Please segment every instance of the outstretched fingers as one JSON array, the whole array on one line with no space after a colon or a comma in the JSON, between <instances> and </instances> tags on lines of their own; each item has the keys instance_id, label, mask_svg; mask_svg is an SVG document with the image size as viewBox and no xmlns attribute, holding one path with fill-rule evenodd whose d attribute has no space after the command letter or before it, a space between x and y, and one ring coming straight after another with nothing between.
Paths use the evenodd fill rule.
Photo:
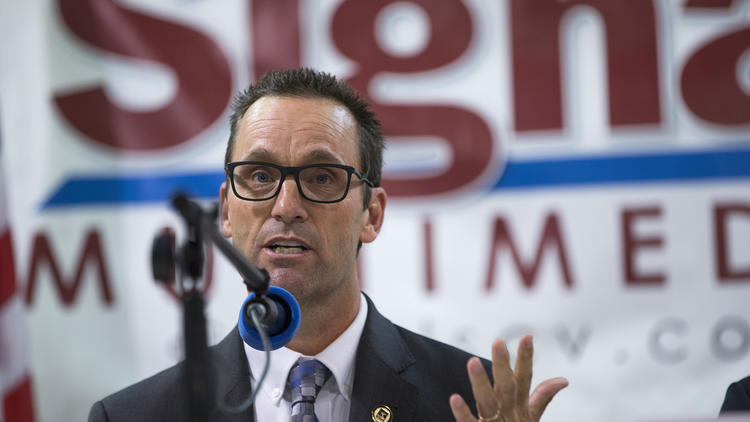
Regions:
<instances>
[{"instance_id":1,"label":"outstretched fingers","mask_svg":"<svg viewBox=\"0 0 750 422\"><path fill-rule=\"evenodd\" d=\"M520 340L514 368L510 366L510 356L505 342L501 339L496 340L492 347L492 374L495 381L493 385L479 359L473 356L467 363L469 378L478 413L476 418L463 398L454 393L449 400L452 413L457 422L476 422L478 417L480 421L538 422L550 401L559 391L568 385L566 378L552 378L543 382L529 395L532 376L533 350L533 341L531 335L526 335Z\"/></svg>"}]
</instances>

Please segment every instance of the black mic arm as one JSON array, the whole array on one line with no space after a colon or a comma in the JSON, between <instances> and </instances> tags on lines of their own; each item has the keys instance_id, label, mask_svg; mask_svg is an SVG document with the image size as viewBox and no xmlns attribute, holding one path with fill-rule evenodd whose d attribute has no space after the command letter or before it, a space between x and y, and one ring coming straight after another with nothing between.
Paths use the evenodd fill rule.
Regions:
<instances>
[{"instance_id":1,"label":"black mic arm","mask_svg":"<svg viewBox=\"0 0 750 422\"><path fill-rule=\"evenodd\" d=\"M178 194L173 197L172 201L173 205L188 223L200 228L200 232L209 236L212 242L237 270L243 278L243 281L249 291L254 292L259 296L265 293L268 289L270 278L267 271L255 267L228 241L223 237L216 227L215 221L217 214L217 209L213 212L207 212L197 203L189 199L184 194Z\"/></svg>"},{"instance_id":2,"label":"black mic arm","mask_svg":"<svg viewBox=\"0 0 750 422\"><path fill-rule=\"evenodd\" d=\"M289 318L280 318L281 315L287 315L291 312L275 301L271 301L266 295L270 284L270 277L266 269L259 269L253 265L228 241L221 235L215 223L218 212L217 207L211 212L205 211L201 205L182 194L176 194L172 200L172 204L188 223L188 227L195 228L198 239L208 236L212 242L239 272L248 291L255 294L254 299L244 305L244 313L249 321L253 320L250 313L255 312L258 319L265 327L271 330L271 334L276 334L284 330Z\"/></svg>"}]
</instances>

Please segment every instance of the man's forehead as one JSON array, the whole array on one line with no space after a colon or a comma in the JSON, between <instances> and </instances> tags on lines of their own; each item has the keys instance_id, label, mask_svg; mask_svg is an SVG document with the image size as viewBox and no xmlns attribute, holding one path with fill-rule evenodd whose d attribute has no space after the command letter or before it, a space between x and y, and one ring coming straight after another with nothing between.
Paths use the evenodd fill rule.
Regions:
<instances>
[{"instance_id":1,"label":"man's forehead","mask_svg":"<svg viewBox=\"0 0 750 422\"><path fill-rule=\"evenodd\" d=\"M284 160L279 155L288 149L299 159L309 162L343 163L357 165L359 160L359 152L357 124L347 107L333 100L322 98L269 96L261 98L251 105L243 117L239 128L236 158L242 160L271 161Z\"/></svg>"},{"instance_id":2,"label":"man's forehead","mask_svg":"<svg viewBox=\"0 0 750 422\"><path fill-rule=\"evenodd\" d=\"M346 106L332 99L316 97L272 96L264 96L255 101L246 111L242 119L245 125L251 125L260 120L284 120L292 122L298 122L317 117L329 120L335 125L342 127L352 126L356 124L355 120Z\"/></svg>"}]
</instances>

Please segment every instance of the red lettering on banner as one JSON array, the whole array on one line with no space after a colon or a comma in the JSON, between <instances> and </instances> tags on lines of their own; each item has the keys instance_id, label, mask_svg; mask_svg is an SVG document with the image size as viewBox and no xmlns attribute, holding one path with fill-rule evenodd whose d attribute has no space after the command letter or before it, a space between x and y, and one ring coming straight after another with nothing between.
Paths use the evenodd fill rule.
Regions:
<instances>
[{"instance_id":1,"label":"red lettering on banner","mask_svg":"<svg viewBox=\"0 0 750 422\"><path fill-rule=\"evenodd\" d=\"M622 213L621 226L623 241L623 256L625 268L625 282L629 285L661 285L665 282L666 276L662 273L651 273L647 274L637 271L636 266L636 253L641 249L646 248L657 249L662 247L663 243L662 237L658 236L637 236L633 231L633 226L636 220L640 219L649 218L653 219L661 217L662 211L660 207L649 207L647 208L624 209Z\"/></svg>"},{"instance_id":2,"label":"red lettering on banner","mask_svg":"<svg viewBox=\"0 0 750 422\"><path fill-rule=\"evenodd\" d=\"M0 229L0 305L4 304L7 301L15 294L16 288L15 269L10 230L6 228Z\"/></svg>"},{"instance_id":3,"label":"red lettering on banner","mask_svg":"<svg viewBox=\"0 0 750 422\"><path fill-rule=\"evenodd\" d=\"M609 93L609 117L611 126L638 124L657 124L661 122L655 6L651 0L633 0L621 2L606 0L574 0L562 2L554 0L510 0L512 35L512 68L514 92L515 130L521 131L563 128L560 45L560 23L566 11L577 5L585 5L595 8L603 18L606 34L608 83Z\"/></svg>"},{"instance_id":4,"label":"red lettering on banner","mask_svg":"<svg viewBox=\"0 0 750 422\"><path fill-rule=\"evenodd\" d=\"M25 376L21 383L11 388L8 394L3 397L3 421L30 422L34 421L34 414L32 402L31 384L29 376Z\"/></svg>"},{"instance_id":5,"label":"red lettering on banner","mask_svg":"<svg viewBox=\"0 0 750 422\"><path fill-rule=\"evenodd\" d=\"M332 34L334 42L341 52L356 62L356 73L348 80L354 88L366 95L373 77L379 72L411 73L432 70L455 61L469 48L472 36L472 25L468 10L462 2L457 0L434 1L420 0L412 2L423 8L430 20L431 34L427 45L424 50L412 57L403 58L390 55L382 50L375 39L375 20L382 8L397 1L387 0L357 1L349 0L343 2L336 11L332 23ZM494 156L492 134L486 122L476 113L455 106L431 104L427 105L410 104L386 105L371 98L372 109L383 123L383 134L387 137L410 137L416 141L429 137L438 137L447 142L452 152L453 161L446 170L437 175L411 178L395 178L385 175L383 184L391 196L418 196L438 194L455 190L473 182L492 164ZM397 142L397 138L389 139L392 144Z\"/></svg>"},{"instance_id":6,"label":"red lettering on banner","mask_svg":"<svg viewBox=\"0 0 750 422\"><path fill-rule=\"evenodd\" d=\"M691 56L684 66L681 79L681 90L686 105L696 116L711 123L726 125L745 125L750 124L750 95L741 87L737 70L738 63L740 59L750 47L750 27L745 28L717 38L699 49Z\"/></svg>"},{"instance_id":7,"label":"red lettering on banner","mask_svg":"<svg viewBox=\"0 0 750 422\"><path fill-rule=\"evenodd\" d=\"M252 56L253 62L250 67L254 70L256 80L269 71L300 67L301 48L300 21L300 13L299 0L252 0L250 9L252 25Z\"/></svg>"},{"instance_id":8,"label":"red lettering on banner","mask_svg":"<svg viewBox=\"0 0 750 422\"><path fill-rule=\"evenodd\" d=\"M218 45L207 36L195 30L163 19L159 19L118 6L111 0L58 0L63 19L72 32L82 40L94 46L116 54L160 63L170 67L177 79L177 92L169 104L156 111L136 112L119 107L109 99L103 86L99 85L56 95L55 101L61 113L71 125L94 141L109 146L126 150L151 150L169 147L185 142L207 128L221 116L232 95L231 73L228 62Z\"/></svg>"},{"instance_id":9,"label":"red lettering on banner","mask_svg":"<svg viewBox=\"0 0 750 422\"><path fill-rule=\"evenodd\" d=\"M732 204L717 204L714 208L714 226L715 246L716 256L715 254L717 276L720 282L750 282L750 267L743 269L732 269L730 265L729 252L729 248L728 223L731 216L739 217L742 213L746 217L750 217L750 204L743 204L736 203Z\"/></svg>"},{"instance_id":10,"label":"red lettering on banner","mask_svg":"<svg viewBox=\"0 0 750 422\"><path fill-rule=\"evenodd\" d=\"M534 261L530 264L525 262L521 258L507 224L503 217L496 217L494 225L492 243L490 250L488 275L486 281L486 290L491 290L494 284L496 257L506 244L510 252L514 263L521 276L524 285L528 290L534 286L542 261L542 257L546 249L554 247L556 251L562 277L567 288L573 288L574 281L569 267L565 244L559 225L558 216L554 213L550 213L545 220L543 231L536 250Z\"/></svg>"},{"instance_id":11,"label":"red lettering on banner","mask_svg":"<svg viewBox=\"0 0 750 422\"><path fill-rule=\"evenodd\" d=\"M33 304L35 288L36 288L38 267L43 263L47 263L52 276L52 280L58 292L63 305L68 307L73 305L82 280L84 270L87 262L92 261L96 266L99 286L102 299L107 306L112 306L113 298L111 291L109 273L102 249L99 231L92 230L87 233L85 244L79 256L77 267L74 277L63 277L60 272L58 262L49 244L46 234L42 232L35 235L29 266L29 274L27 278L26 303L30 306Z\"/></svg>"}]
</instances>

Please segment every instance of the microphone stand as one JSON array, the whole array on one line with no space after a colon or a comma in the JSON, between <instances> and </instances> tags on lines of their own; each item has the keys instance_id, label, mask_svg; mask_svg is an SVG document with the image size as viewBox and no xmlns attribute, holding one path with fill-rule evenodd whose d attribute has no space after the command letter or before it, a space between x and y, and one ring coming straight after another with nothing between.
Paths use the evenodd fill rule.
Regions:
<instances>
[{"instance_id":1,"label":"microphone stand","mask_svg":"<svg viewBox=\"0 0 750 422\"><path fill-rule=\"evenodd\" d=\"M184 195L179 194L174 196L172 202L174 206L187 222L189 227L192 226L196 227L201 234L208 234L212 242L225 256L238 271L243 278L243 281L249 291L254 292L258 295L264 294L268 289L270 278L266 271L257 268L248 261L246 257L239 252L232 244L223 237L216 227L215 223L218 213L218 209L214 209L211 213L207 212L197 203L191 200Z\"/></svg>"},{"instance_id":2,"label":"microphone stand","mask_svg":"<svg viewBox=\"0 0 750 422\"><path fill-rule=\"evenodd\" d=\"M270 280L268 273L255 267L219 233L215 223L218 212L217 207L211 212L207 212L197 203L189 199L183 194L173 196L172 203L187 224L188 239L175 255L174 236L168 232L156 237L152 251L152 260L154 279L165 282L174 280L175 263L181 270L181 276L185 360L190 422L207 422L211 401L214 395L214 380L210 371L204 308L205 302L202 293L197 286L197 280L201 277L203 270L203 238L207 236L227 258L243 277L243 281L249 291L261 297L268 291ZM184 277L192 279L192 285L189 289Z\"/></svg>"}]
</instances>

